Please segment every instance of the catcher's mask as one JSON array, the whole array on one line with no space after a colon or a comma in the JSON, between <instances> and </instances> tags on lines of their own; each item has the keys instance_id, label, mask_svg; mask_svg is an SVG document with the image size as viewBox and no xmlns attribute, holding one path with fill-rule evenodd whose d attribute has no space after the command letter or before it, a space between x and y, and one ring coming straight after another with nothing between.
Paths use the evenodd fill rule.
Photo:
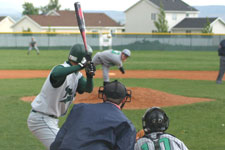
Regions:
<instances>
[{"instance_id":1,"label":"catcher's mask","mask_svg":"<svg viewBox=\"0 0 225 150\"><path fill-rule=\"evenodd\" d=\"M109 101L118 105L120 105L121 110L124 106L126 102L131 102L131 96L132 92L131 90L127 90L125 86L121 83L116 80L108 83L104 86L100 86L98 92L98 98L103 99L103 101ZM107 97L105 98L104 99L104 94Z\"/></svg>"},{"instance_id":2,"label":"catcher's mask","mask_svg":"<svg viewBox=\"0 0 225 150\"><path fill-rule=\"evenodd\" d=\"M145 113L142 118L142 125L144 130L146 134L148 134L152 132L163 132L167 130L169 125L169 119L165 112L161 109L158 107L153 107L149 109L145 112Z\"/></svg>"},{"instance_id":3,"label":"catcher's mask","mask_svg":"<svg viewBox=\"0 0 225 150\"><path fill-rule=\"evenodd\" d=\"M87 56L85 55L90 55L91 57L93 50L92 52L92 48L88 45L88 47L87 45L88 51L86 54L85 48L83 44L76 44L72 46L70 50L69 57L68 55L68 60L70 60L74 62L79 63L82 61L83 57Z\"/></svg>"}]
</instances>

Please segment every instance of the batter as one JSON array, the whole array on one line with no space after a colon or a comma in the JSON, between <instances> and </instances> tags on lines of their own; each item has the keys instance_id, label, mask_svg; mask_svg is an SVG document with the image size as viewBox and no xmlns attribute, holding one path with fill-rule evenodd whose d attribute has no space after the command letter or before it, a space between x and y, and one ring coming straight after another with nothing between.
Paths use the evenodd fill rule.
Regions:
<instances>
[{"instance_id":1,"label":"batter","mask_svg":"<svg viewBox=\"0 0 225 150\"><path fill-rule=\"evenodd\" d=\"M71 48L69 56L67 61L60 65L54 67L48 76L40 92L31 104L32 108L27 121L28 127L33 134L44 144L47 149L50 149L50 145L54 140L59 130L58 123L58 117L62 116L66 114L69 107L77 93L81 94L85 92L91 93L93 89L93 84L92 75L88 74L91 71L95 71L94 67L86 64L84 45L76 44ZM83 76L80 70L85 68L87 79L87 81Z\"/></svg>"}]
</instances>

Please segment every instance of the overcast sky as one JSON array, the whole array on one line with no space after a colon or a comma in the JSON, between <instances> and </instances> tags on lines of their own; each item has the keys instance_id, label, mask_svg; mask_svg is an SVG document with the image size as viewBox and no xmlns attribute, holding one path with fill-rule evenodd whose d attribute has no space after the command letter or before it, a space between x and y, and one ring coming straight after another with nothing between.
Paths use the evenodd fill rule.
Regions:
<instances>
[{"instance_id":1,"label":"overcast sky","mask_svg":"<svg viewBox=\"0 0 225 150\"><path fill-rule=\"evenodd\" d=\"M140 0L59 0L59 2L62 6L61 8L63 9L68 8L71 10L73 10L74 9L73 4L74 2L79 1L83 10L109 10L124 11L134 4ZM36 7L44 6L48 4L49 0L0 0L0 8L7 8L14 8L20 11L22 11L22 4L25 2L31 2ZM192 6L196 6L215 5L225 5L225 0L183 0L183 1Z\"/></svg>"}]
</instances>

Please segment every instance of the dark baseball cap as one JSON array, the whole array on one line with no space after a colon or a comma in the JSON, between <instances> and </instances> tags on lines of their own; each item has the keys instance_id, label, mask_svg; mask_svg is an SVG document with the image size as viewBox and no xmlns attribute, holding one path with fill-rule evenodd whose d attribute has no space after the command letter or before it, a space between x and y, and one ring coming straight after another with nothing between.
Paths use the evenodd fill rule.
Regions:
<instances>
[{"instance_id":1,"label":"dark baseball cap","mask_svg":"<svg viewBox=\"0 0 225 150\"><path fill-rule=\"evenodd\" d=\"M121 100L125 98L127 94L127 91L125 86L121 83L116 80L111 82L110 82L104 86L104 94L106 95L107 99L121 99Z\"/></svg>"},{"instance_id":2,"label":"dark baseball cap","mask_svg":"<svg viewBox=\"0 0 225 150\"><path fill-rule=\"evenodd\" d=\"M221 41L220 44L221 48L223 48L224 50L225 46L225 39Z\"/></svg>"}]
</instances>

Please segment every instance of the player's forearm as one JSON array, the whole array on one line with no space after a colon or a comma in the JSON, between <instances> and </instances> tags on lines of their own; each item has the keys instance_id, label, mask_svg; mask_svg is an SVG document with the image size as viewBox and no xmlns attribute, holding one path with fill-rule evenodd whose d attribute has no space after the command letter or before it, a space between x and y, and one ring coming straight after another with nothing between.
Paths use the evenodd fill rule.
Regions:
<instances>
[{"instance_id":1,"label":"player's forearm","mask_svg":"<svg viewBox=\"0 0 225 150\"><path fill-rule=\"evenodd\" d=\"M78 87L77 88L77 92L81 94L85 92L91 93L93 90L94 84L93 83L93 79L92 78L88 78L86 79L82 76L79 80Z\"/></svg>"},{"instance_id":2,"label":"player's forearm","mask_svg":"<svg viewBox=\"0 0 225 150\"><path fill-rule=\"evenodd\" d=\"M86 87L85 88L85 92L91 93L93 90L94 84L93 83L93 79L91 78L87 78Z\"/></svg>"},{"instance_id":3,"label":"player's forearm","mask_svg":"<svg viewBox=\"0 0 225 150\"><path fill-rule=\"evenodd\" d=\"M77 65L77 66L66 67L60 66L56 66L53 70L51 74L52 78L56 79L59 78L65 77L70 74L78 71L82 68L81 67Z\"/></svg>"}]
</instances>

